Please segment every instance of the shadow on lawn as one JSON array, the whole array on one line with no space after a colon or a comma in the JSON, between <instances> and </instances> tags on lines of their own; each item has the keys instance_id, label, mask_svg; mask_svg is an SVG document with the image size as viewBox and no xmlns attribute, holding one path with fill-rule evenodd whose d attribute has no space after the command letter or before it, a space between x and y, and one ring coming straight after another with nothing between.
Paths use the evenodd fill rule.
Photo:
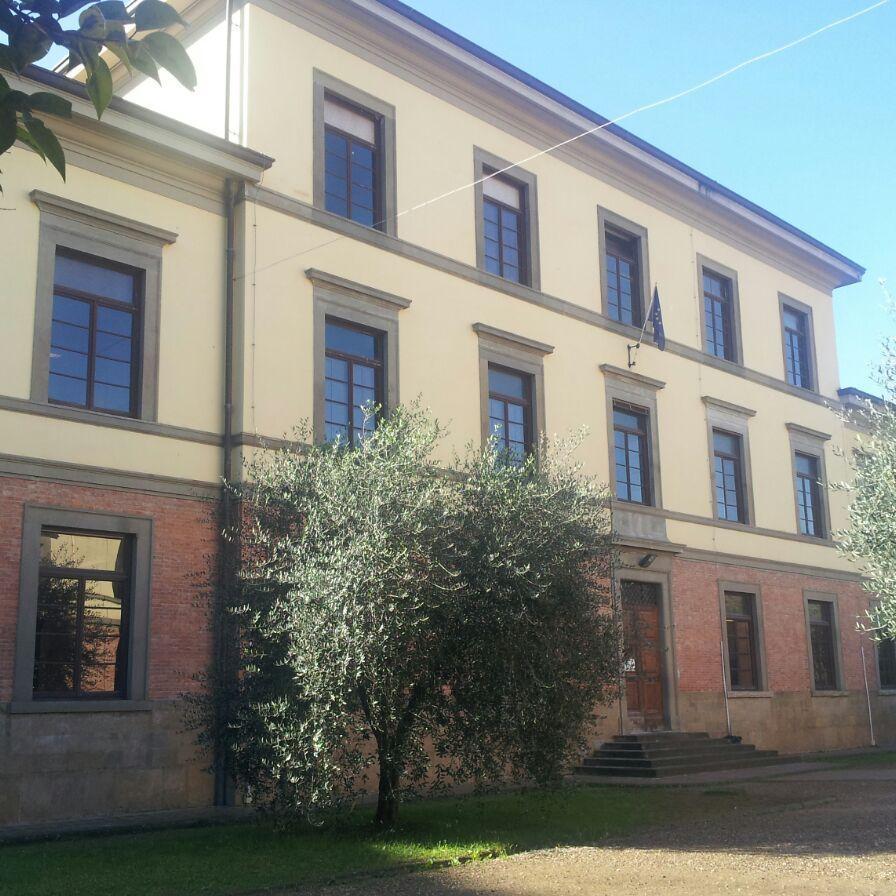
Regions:
<instances>
[{"instance_id":1,"label":"shadow on lawn","mask_svg":"<svg viewBox=\"0 0 896 896\"><path fill-rule=\"evenodd\" d=\"M425 801L402 806L402 827L388 835L372 835L364 812L335 828L277 833L268 825L256 823L68 839L56 842L0 847L0 892L22 896L156 896L228 896L262 892L342 894L431 894L435 896L480 896L452 874L421 875L397 873L409 867L455 860L460 856L498 855L561 846L599 845L602 849L653 849L785 855L866 855L896 851L896 782L854 783L801 782L794 780L712 788L588 786L568 787L552 793L505 793L490 797ZM480 893L503 893L494 887Z\"/></svg>"}]
</instances>

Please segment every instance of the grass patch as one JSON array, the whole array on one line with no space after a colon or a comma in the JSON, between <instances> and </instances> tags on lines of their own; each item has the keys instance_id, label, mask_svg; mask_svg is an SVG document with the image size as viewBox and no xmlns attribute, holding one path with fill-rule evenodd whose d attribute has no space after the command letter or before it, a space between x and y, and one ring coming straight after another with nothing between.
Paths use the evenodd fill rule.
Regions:
<instances>
[{"instance_id":1,"label":"grass patch","mask_svg":"<svg viewBox=\"0 0 896 896\"><path fill-rule=\"evenodd\" d=\"M840 768L851 769L896 767L896 750L878 750L873 752L851 755L822 757L821 761L835 765Z\"/></svg>"},{"instance_id":2,"label":"grass patch","mask_svg":"<svg viewBox=\"0 0 896 896\"><path fill-rule=\"evenodd\" d=\"M496 856L527 849L596 842L610 835L622 836L647 825L730 811L747 799L740 794L706 796L700 792L681 789L581 785L550 792L526 791L487 796L423 801L402 806L400 827L386 834L375 834L370 827L371 810L357 811L336 828L319 829L305 828L283 833L262 822L78 838L0 847L0 893L30 896L158 896L163 894L231 896L273 888L286 888L324 882L349 874L385 872L409 863L436 863L466 857Z\"/></svg>"}]
</instances>

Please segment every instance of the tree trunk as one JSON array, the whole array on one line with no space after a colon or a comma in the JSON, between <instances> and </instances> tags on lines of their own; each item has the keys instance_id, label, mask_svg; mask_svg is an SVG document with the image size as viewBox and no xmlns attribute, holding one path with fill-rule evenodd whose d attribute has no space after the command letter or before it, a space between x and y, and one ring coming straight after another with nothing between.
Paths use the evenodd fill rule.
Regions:
<instances>
[{"instance_id":1,"label":"tree trunk","mask_svg":"<svg viewBox=\"0 0 896 896\"><path fill-rule=\"evenodd\" d=\"M376 827L386 828L393 827L397 820L398 808L397 790L399 783L399 772L396 766L388 759L381 755L379 765L380 775L378 793L378 799L375 820Z\"/></svg>"}]
</instances>

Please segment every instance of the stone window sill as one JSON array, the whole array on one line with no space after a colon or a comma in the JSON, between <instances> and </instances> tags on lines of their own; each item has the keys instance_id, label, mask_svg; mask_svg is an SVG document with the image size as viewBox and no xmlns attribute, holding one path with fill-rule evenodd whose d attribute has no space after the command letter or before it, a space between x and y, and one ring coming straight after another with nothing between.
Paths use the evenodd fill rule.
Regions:
<instances>
[{"instance_id":1,"label":"stone window sill","mask_svg":"<svg viewBox=\"0 0 896 896\"><path fill-rule=\"evenodd\" d=\"M849 690L812 690L812 697L845 697L850 695Z\"/></svg>"},{"instance_id":2,"label":"stone window sill","mask_svg":"<svg viewBox=\"0 0 896 896\"><path fill-rule=\"evenodd\" d=\"M896 689L892 688L881 688L878 692L878 696L896 696Z\"/></svg>"},{"instance_id":3,"label":"stone window sill","mask_svg":"<svg viewBox=\"0 0 896 896\"><path fill-rule=\"evenodd\" d=\"M728 697L737 699L744 698L771 698L774 696L774 692L767 690L728 690Z\"/></svg>"},{"instance_id":4,"label":"stone window sill","mask_svg":"<svg viewBox=\"0 0 896 896\"><path fill-rule=\"evenodd\" d=\"M52 700L36 701L14 701L6 705L6 711L10 714L37 714L115 712L150 711L152 707L152 701L134 700Z\"/></svg>"}]
</instances>

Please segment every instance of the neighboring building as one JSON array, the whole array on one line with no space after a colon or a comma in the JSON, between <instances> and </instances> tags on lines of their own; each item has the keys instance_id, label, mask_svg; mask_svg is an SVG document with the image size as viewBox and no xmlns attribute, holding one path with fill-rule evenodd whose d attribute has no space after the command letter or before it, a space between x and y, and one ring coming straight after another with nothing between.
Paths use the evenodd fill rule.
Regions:
<instances>
[{"instance_id":1,"label":"neighboring building","mask_svg":"<svg viewBox=\"0 0 896 896\"><path fill-rule=\"evenodd\" d=\"M2 163L5 325L0 336L0 702L0 824L211 803L213 783L183 726L180 700L213 661L214 626L208 599L218 566L220 478L265 442L276 445L304 417L320 438L358 435L357 407L371 397L388 407L421 394L460 447L497 431L509 450L528 451L539 434L591 429L581 450L588 470L612 482L622 565L617 571L629 647L625 704L607 708L604 730L660 728L724 733L726 689L734 730L759 746L794 752L868 744L865 673L879 738L896 737L896 655L856 633L855 619L868 604L855 568L839 556L831 534L846 523L846 496L825 485L847 477L854 432L840 421L832 291L862 277L858 264L615 126L467 189L456 189L602 122L597 115L393 0L251 0L234 13L230 143L173 119L223 134L224 3L210 0L185 11L200 86L195 95L114 75L131 102L116 101L99 124L79 94L72 122L53 122L67 149L66 183L20 146ZM661 293L668 346L661 354L647 339L630 369L627 349L642 328L654 283ZM42 88L78 94L79 85L35 72Z\"/></svg>"}]
</instances>

